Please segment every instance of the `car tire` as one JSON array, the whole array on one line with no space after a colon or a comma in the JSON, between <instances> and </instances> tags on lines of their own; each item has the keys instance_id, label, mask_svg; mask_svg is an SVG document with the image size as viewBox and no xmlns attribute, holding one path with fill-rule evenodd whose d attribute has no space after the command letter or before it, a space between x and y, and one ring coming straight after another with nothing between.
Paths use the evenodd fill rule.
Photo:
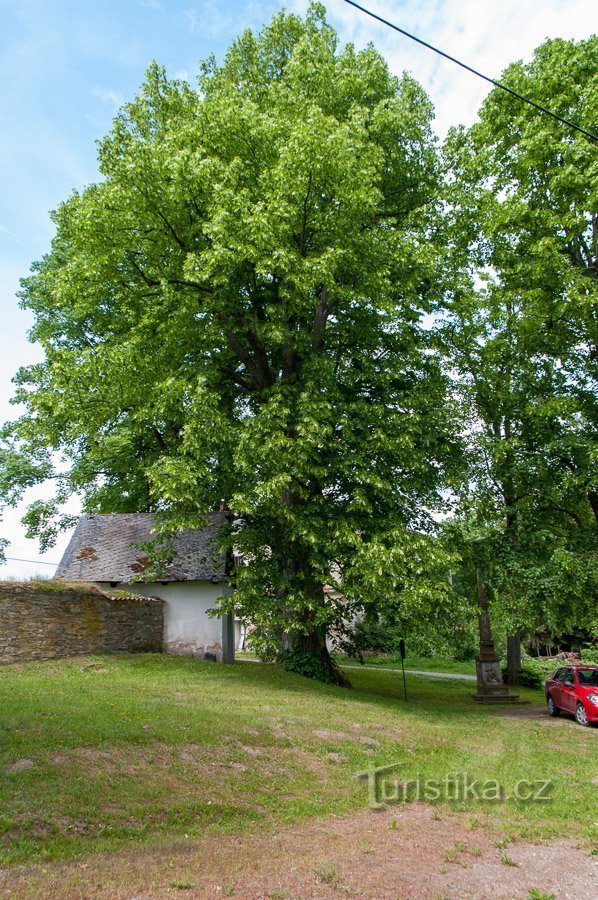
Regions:
<instances>
[{"instance_id":1,"label":"car tire","mask_svg":"<svg viewBox=\"0 0 598 900\"><path fill-rule=\"evenodd\" d=\"M550 694L547 699L547 706L549 715L553 717L557 717L561 714L559 708L555 705L553 700Z\"/></svg>"},{"instance_id":2,"label":"car tire","mask_svg":"<svg viewBox=\"0 0 598 900\"><path fill-rule=\"evenodd\" d=\"M586 711L582 703L578 703L575 713L575 718L578 723L583 726L588 726L589 723Z\"/></svg>"}]
</instances>

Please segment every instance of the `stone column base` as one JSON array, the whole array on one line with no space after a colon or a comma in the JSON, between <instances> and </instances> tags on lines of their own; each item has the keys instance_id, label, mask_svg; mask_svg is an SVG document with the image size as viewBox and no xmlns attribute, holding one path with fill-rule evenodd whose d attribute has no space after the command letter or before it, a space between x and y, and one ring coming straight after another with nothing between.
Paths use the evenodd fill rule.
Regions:
<instances>
[{"instance_id":1,"label":"stone column base","mask_svg":"<svg viewBox=\"0 0 598 900\"><path fill-rule=\"evenodd\" d=\"M478 702L487 703L495 703L530 702L521 699L518 695L510 693L503 681L500 669L500 662L497 656L490 654L484 657L480 656L476 657L476 671L478 687L476 693L472 695Z\"/></svg>"}]
</instances>

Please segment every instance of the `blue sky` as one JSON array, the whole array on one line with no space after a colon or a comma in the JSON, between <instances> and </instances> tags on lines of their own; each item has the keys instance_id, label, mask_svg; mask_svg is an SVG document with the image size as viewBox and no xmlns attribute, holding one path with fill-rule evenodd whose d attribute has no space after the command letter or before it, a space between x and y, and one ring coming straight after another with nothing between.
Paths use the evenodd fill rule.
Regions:
<instances>
[{"instance_id":1,"label":"blue sky","mask_svg":"<svg viewBox=\"0 0 598 900\"><path fill-rule=\"evenodd\" d=\"M0 317L0 420L5 421L16 413L8 403L12 392L11 378L19 366L40 358L40 350L27 343L28 315L17 307L18 280L48 248L53 229L48 213L75 188L80 188L97 177L95 141L109 130L112 117L121 103L134 96L152 58L165 65L170 75L194 80L198 62L213 51L220 59L231 40L246 26L258 28L284 4L275 2L165 0L0 0ZM510 61L528 56L546 36L587 37L595 20L594 0L483 0L360 0L365 5L496 78ZM369 19L340 0L327 3L329 18L343 39L362 45L371 39L397 73L408 68L430 94L437 110L437 127L441 136L451 124L471 124L486 90L484 83ZM0 524L0 536L11 539L10 556L57 561L65 541L42 558L34 542L25 540L16 511L6 511ZM38 572L52 573L51 567L13 563L0 568L0 577L25 577ZM307 7L303 0L289 0L287 7L301 12Z\"/></svg>"}]
</instances>

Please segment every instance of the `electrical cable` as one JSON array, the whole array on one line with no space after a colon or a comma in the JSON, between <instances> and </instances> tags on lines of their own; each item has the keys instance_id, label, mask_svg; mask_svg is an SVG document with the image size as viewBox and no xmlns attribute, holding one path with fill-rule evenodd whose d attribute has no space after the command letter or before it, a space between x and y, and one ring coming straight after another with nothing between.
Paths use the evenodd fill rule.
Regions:
<instances>
[{"instance_id":1,"label":"electrical cable","mask_svg":"<svg viewBox=\"0 0 598 900\"><path fill-rule=\"evenodd\" d=\"M567 119L559 115L502 83L482 73L458 59L394 24L388 20L365 8L352 0L343 0L372 18L452 62L478 77L503 90L540 111L550 116L556 120L580 132L594 141L598 143L598 136Z\"/></svg>"},{"instance_id":2,"label":"electrical cable","mask_svg":"<svg viewBox=\"0 0 598 900\"><path fill-rule=\"evenodd\" d=\"M49 562L40 560L31 560L18 558L8 557L4 557L4 560L9 561L15 561L34 564L40 564L44 565L57 566L58 563Z\"/></svg>"}]
</instances>

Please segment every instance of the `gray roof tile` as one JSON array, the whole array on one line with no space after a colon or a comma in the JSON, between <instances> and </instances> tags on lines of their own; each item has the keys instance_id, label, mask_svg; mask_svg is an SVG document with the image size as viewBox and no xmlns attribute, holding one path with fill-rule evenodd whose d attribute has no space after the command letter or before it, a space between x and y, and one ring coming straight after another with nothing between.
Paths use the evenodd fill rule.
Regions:
<instances>
[{"instance_id":1,"label":"gray roof tile","mask_svg":"<svg viewBox=\"0 0 598 900\"><path fill-rule=\"evenodd\" d=\"M157 536L153 531L155 522L154 513L130 513L105 515L86 514L81 517L69 544L56 571L55 578L75 582L130 582L133 577L143 571L148 562L146 553L135 546L138 542L150 541ZM215 549L215 540L219 527L225 522L225 513L214 513L209 515L209 524L202 529L187 529L174 536L175 559L160 577L159 581L182 581L209 580L213 577L223 578L225 574L225 556Z\"/></svg>"}]
</instances>

